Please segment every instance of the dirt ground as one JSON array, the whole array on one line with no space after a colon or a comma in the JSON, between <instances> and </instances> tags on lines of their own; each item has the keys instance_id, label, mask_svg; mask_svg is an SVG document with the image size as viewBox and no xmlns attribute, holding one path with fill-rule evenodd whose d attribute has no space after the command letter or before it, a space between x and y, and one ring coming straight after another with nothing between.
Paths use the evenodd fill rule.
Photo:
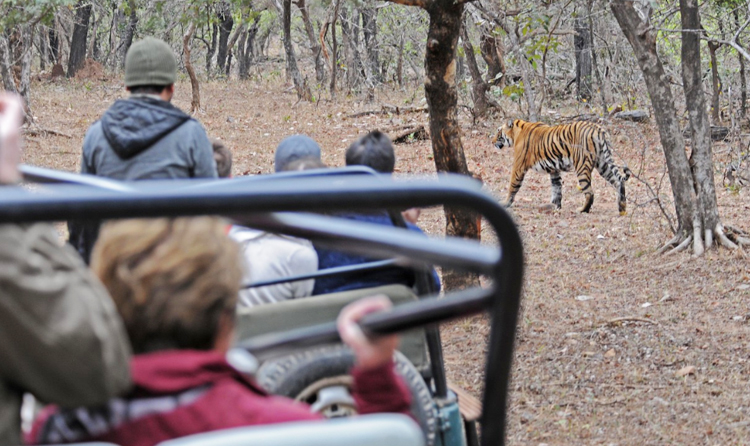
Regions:
<instances>
[{"instance_id":1,"label":"dirt ground","mask_svg":"<svg viewBox=\"0 0 750 446\"><path fill-rule=\"evenodd\" d=\"M517 198L513 213L524 238L527 271L511 398L510 444L548 445L577 444L615 445L710 444L723 445L750 444L750 272L748 259L741 253L713 249L697 260L684 253L668 256L655 254L655 250L671 237L670 227L646 185L659 190L666 209L672 208L663 159L653 125L609 122L617 163L626 162L637 176L628 182L629 215L618 216L614 190L596 174L593 185L597 198L590 214L578 214L575 210L582 202L571 173L563 176L563 209L555 213L542 208L551 195L547 176L530 172ZM304 132L320 142L328 165L342 166L346 146L370 129L427 121L426 113L348 117L358 111L379 109L380 105L421 106L423 95L417 91L380 90L373 105L353 98L323 99L314 104L297 102L293 89L277 79L202 83L203 110L196 115L212 136L222 138L234 153L234 176L271 172L274 148L285 135ZM65 81L37 82L33 87L33 113L39 126L26 135L25 163L77 172L84 133L115 99L126 96L120 80ZM488 329L486 318L477 316L442 327L449 379L480 396ZM500 199L506 197L512 153L491 148L489 138L500 117L474 125L462 114L465 150L470 169L482 178L488 191ZM717 167L718 199L724 223L750 230L750 191L722 188L722 175ZM397 174L435 174L428 140L397 146ZM443 221L440 209L425 210L419 224L431 234L442 235ZM175 103L185 110L190 105L189 83L179 83ZM715 145L717 166L728 161L728 146ZM558 110L552 119L576 114L572 108ZM484 238L491 244L492 234L485 231Z\"/></svg>"}]
</instances>

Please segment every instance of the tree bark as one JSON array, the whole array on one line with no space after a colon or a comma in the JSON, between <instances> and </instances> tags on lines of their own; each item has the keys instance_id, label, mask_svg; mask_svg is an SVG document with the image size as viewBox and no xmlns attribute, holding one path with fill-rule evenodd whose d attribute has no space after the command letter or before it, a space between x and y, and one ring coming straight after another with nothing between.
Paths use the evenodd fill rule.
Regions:
<instances>
[{"instance_id":1,"label":"tree bark","mask_svg":"<svg viewBox=\"0 0 750 446\"><path fill-rule=\"evenodd\" d=\"M210 43L207 48L206 55L206 73L209 78L213 78L213 72L212 68L213 58L216 53L217 48L218 30L218 25L215 23L211 23L211 39Z\"/></svg>"},{"instance_id":2,"label":"tree bark","mask_svg":"<svg viewBox=\"0 0 750 446\"><path fill-rule=\"evenodd\" d=\"M124 68L126 54L132 44L138 21L136 0L127 0L128 10L128 21L123 29L120 46L120 53L121 67Z\"/></svg>"},{"instance_id":3,"label":"tree bark","mask_svg":"<svg viewBox=\"0 0 750 446\"><path fill-rule=\"evenodd\" d=\"M32 51L34 29L32 24L21 25L21 45L22 51L20 80L18 92L24 100L26 107L27 118L32 120L33 116L30 110L30 95L31 73Z\"/></svg>"},{"instance_id":4,"label":"tree bark","mask_svg":"<svg viewBox=\"0 0 750 446\"><path fill-rule=\"evenodd\" d=\"M191 40L196 28L196 24L195 21L191 21L183 37L184 64L191 82L192 95L191 102L191 113L197 112L200 108L200 87L198 79L191 62Z\"/></svg>"},{"instance_id":5,"label":"tree bark","mask_svg":"<svg viewBox=\"0 0 750 446\"><path fill-rule=\"evenodd\" d=\"M230 37L227 46L227 62L225 66L225 73L228 79L230 74L232 54L232 49L238 40L242 35L243 43L246 36L244 35L246 28L246 24L243 22L240 27L236 28Z\"/></svg>"},{"instance_id":6,"label":"tree bark","mask_svg":"<svg viewBox=\"0 0 750 446\"><path fill-rule=\"evenodd\" d=\"M457 117L456 58L458 40L462 24L464 4L447 0L436 0L428 4L426 8L430 18L425 57L425 67L426 73L425 92L430 118L430 131L433 153L438 172L451 172L471 176L466 161L461 139L461 132ZM478 239L480 235L476 214L460 208L445 207L447 235ZM458 289L479 284L475 275L449 270L442 275L446 290Z\"/></svg>"},{"instance_id":7,"label":"tree bark","mask_svg":"<svg viewBox=\"0 0 750 446\"><path fill-rule=\"evenodd\" d=\"M371 78L374 82L381 83L383 82L382 72L380 70L379 51L377 37L377 19L378 9L371 7L362 7L360 10L362 20L365 48L367 52L368 70Z\"/></svg>"},{"instance_id":8,"label":"tree bark","mask_svg":"<svg viewBox=\"0 0 750 446\"><path fill-rule=\"evenodd\" d=\"M709 49L709 53L711 61L712 87L713 94L711 104L711 119L715 125L720 125L720 80L718 72L718 63L716 55L716 52L721 45L710 41L707 44Z\"/></svg>"},{"instance_id":9,"label":"tree bark","mask_svg":"<svg viewBox=\"0 0 750 446\"><path fill-rule=\"evenodd\" d=\"M356 21L358 20L358 15L355 13L350 14L349 8L345 6L341 10L341 23L342 33L345 41L347 60L347 78L350 88L358 86L364 81L367 81L367 76L358 47L358 37Z\"/></svg>"},{"instance_id":10,"label":"tree bark","mask_svg":"<svg viewBox=\"0 0 750 446\"><path fill-rule=\"evenodd\" d=\"M286 58L287 73L291 76L296 90L298 99L311 100L312 95L307 85L303 80L299 71L291 39L291 0L283 0L283 42Z\"/></svg>"},{"instance_id":11,"label":"tree bark","mask_svg":"<svg viewBox=\"0 0 750 446\"><path fill-rule=\"evenodd\" d=\"M313 55L316 75L316 81L320 84L324 84L326 77L325 65L321 54L322 48L317 39L315 30L309 15L309 11L305 0L297 0L295 3L299 9L302 16L304 27L310 43L310 48Z\"/></svg>"},{"instance_id":12,"label":"tree bark","mask_svg":"<svg viewBox=\"0 0 750 446\"><path fill-rule=\"evenodd\" d=\"M707 230L710 234L720 224L715 191L709 120L706 111L706 107L701 75L700 36L695 33L682 33L682 75L691 132L691 144L692 148L690 162L697 198L697 218L694 218L694 225L699 223L699 227L693 227L695 248L696 254L702 253L695 239L701 240ZM682 29L701 29L697 0L680 0ZM705 236L705 240L710 247L711 236Z\"/></svg>"},{"instance_id":13,"label":"tree bark","mask_svg":"<svg viewBox=\"0 0 750 446\"><path fill-rule=\"evenodd\" d=\"M217 13L219 21L219 32L217 62L217 66L220 73L224 73L227 60L228 48L228 43L231 31L233 27L234 23L232 15L231 7L228 1L221 1L218 6Z\"/></svg>"},{"instance_id":14,"label":"tree bark","mask_svg":"<svg viewBox=\"0 0 750 446\"><path fill-rule=\"evenodd\" d=\"M249 72L254 56L254 44L259 28L259 24L256 20L247 30L242 32L238 46L238 79L245 80L249 78Z\"/></svg>"},{"instance_id":15,"label":"tree bark","mask_svg":"<svg viewBox=\"0 0 750 446\"><path fill-rule=\"evenodd\" d=\"M740 117L745 119L747 112L747 89L746 74L744 58L741 54L738 54L739 63L740 69L739 73L740 79ZM739 29L741 25L739 17L738 9L734 9L733 13L736 27ZM738 36L736 41L738 45L742 46Z\"/></svg>"},{"instance_id":16,"label":"tree bark","mask_svg":"<svg viewBox=\"0 0 750 446\"><path fill-rule=\"evenodd\" d=\"M651 28L649 5L640 10L646 16L642 21L640 13L634 8L634 2L626 0L612 0L610 7L619 25L633 49L639 66L643 74L650 97L659 131L661 144L664 151L676 209L678 224L678 235L691 234L695 207L693 199L694 184L685 150L685 144L676 114L676 108L666 73L656 51L656 31Z\"/></svg>"},{"instance_id":17,"label":"tree bark","mask_svg":"<svg viewBox=\"0 0 750 446\"><path fill-rule=\"evenodd\" d=\"M92 6L87 0L79 0L76 7L76 16L71 45L69 61L67 73L67 77L74 77L76 72L83 67L85 59L87 47L87 39Z\"/></svg>"},{"instance_id":18,"label":"tree bark","mask_svg":"<svg viewBox=\"0 0 750 446\"><path fill-rule=\"evenodd\" d=\"M491 27L482 27L482 34L480 38L480 50L483 58L487 66L487 79L491 84L503 87L505 83L504 75L506 70L503 58L503 49L501 40L492 35L492 31ZM498 78L501 73L503 75Z\"/></svg>"},{"instance_id":19,"label":"tree bark","mask_svg":"<svg viewBox=\"0 0 750 446\"><path fill-rule=\"evenodd\" d=\"M14 77L9 44L6 36L4 33L0 33L0 75L2 78L4 90L14 93L18 92Z\"/></svg>"},{"instance_id":20,"label":"tree bark","mask_svg":"<svg viewBox=\"0 0 750 446\"><path fill-rule=\"evenodd\" d=\"M331 30L332 42L331 78L330 87L330 92L333 98L335 96L338 65L338 44L336 34L336 22L338 17L341 0L335 0L333 8L332 16L327 25L330 25Z\"/></svg>"},{"instance_id":21,"label":"tree bark","mask_svg":"<svg viewBox=\"0 0 750 446\"><path fill-rule=\"evenodd\" d=\"M593 6L594 8L593 0L588 0L588 24L591 47L591 51L592 69L595 75L596 81L599 88L602 111L602 116L607 116L608 112L603 82L599 72L598 65L594 35L593 18Z\"/></svg>"},{"instance_id":22,"label":"tree bark","mask_svg":"<svg viewBox=\"0 0 750 446\"><path fill-rule=\"evenodd\" d=\"M576 65L576 83L578 99L584 101L590 101L592 97L592 93L591 76L592 72L591 53L591 34L587 23L584 22L583 18L578 17L575 22L575 32L574 41Z\"/></svg>"},{"instance_id":23,"label":"tree bark","mask_svg":"<svg viewBox=\"0 0 750 446\"><path fill-rule=\"evenodd\" d=\"M478 66L474 53L474 48L470 40L466 26L467 20L464 21L461 31L461 38L467 63L472 80L472 94L474 105L474 119L485 117L489 106L487 99L486 94L490 87L484 80Z\"/></svg>"}]
</instances>

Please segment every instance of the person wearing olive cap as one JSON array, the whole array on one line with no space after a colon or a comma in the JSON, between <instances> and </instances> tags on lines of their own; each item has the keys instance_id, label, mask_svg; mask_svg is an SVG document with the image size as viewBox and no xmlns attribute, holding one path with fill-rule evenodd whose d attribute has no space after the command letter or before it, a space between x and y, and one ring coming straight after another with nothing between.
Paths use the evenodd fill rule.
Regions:
<instances>
[{"instance_id":1,"label":"person wearing olive cap","mask_svg":"<svg viewBox=\"0 0 750 446\"><path fill-rule=\"evenodd\" d=\"M84 140L81 167L81 173L128 181L152 179L217 178L217 171L211 143L203 127L199 122L170 103L174 94L177 71L177 63L174 53L167 43L155 38L149 37L132 44L126 55L125 68L125 86L130 95L127 99L118 100L89 129ZM76 248L87 263L95 241L98 236L99 222L69 222L70 242Z\"/></svg>"}]
</instances>

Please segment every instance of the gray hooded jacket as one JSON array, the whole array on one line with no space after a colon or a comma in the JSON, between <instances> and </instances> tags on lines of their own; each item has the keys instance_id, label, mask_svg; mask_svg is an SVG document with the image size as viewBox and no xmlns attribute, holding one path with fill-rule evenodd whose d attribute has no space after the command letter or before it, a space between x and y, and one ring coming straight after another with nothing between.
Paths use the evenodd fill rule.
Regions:
<instances>
[{"instance_id":1,"label":"gray hooded jacket","mask_svg":"<svg viewBox=\"0 0 750 446\"><path fill-rule=\"evenodd\" d=\"M107 110L100 120L91 126L84 139L81 172L119 180L171 179L188 178L217 178L217 173L211 144L201 124L169 103L151 96L140 95L117 101Z\"/></svg>"}]
</instances>

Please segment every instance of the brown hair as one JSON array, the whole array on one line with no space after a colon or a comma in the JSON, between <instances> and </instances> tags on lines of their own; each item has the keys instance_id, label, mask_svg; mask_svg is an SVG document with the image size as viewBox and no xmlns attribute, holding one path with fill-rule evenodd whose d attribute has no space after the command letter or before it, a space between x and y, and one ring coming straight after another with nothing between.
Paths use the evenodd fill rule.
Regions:
<instances>
[{"instance_id":1,"label":"brown hair","mask_svg":"<svg viewBox=\"0 0 750 446\"><path fill-rule=\"evenodd\" d=\"M290 162L281 171L301 171L317 169L324 169L329 167L319 159L314 157L303 157Z\"/></svg>"},{"instance_id":2,"label":"brown hair","mask_svg":"<svg viewBox=\"0 0 750 446\"><path fill-rule=\"evenodd\" d=\"M108 223L103 227L92 256L92 268L109 291L123 319L135 353L172 349L190 349L209 350L213 348L220 328L220 320L234 311L242 275L238 246L228 238L225 221L214 217L195 217L191 218L122 220Z\"/></svg>"},{"instance_id":3,"label":"brown hair","mask_svg":"<svg viewBox=\"0 0 750 446\"><path fill-rule=\"evenodd\" d=\"M218 178L228 178L231 176L232 166L232 153L220 139L212 139L213 156L216 163Z\"/></svg>"}]
</instances>

